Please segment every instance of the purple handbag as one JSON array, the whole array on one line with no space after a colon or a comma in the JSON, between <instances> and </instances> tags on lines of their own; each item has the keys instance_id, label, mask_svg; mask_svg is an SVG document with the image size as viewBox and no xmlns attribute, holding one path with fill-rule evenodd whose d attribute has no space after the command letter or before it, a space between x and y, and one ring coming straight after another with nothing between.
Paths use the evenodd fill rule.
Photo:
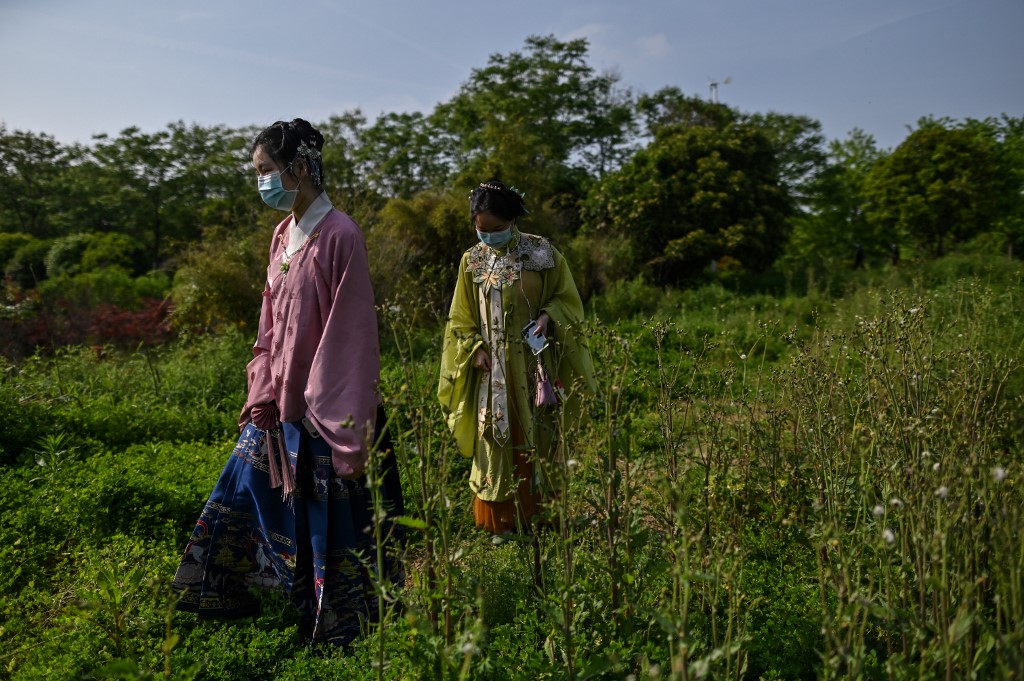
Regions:
<instances>
[{"instance_id":1,"label":"purple handbag","mask_svg":"<svg viewBox=\"0 0 1024 681\"><path fill-rule=\"evenodd\" d=\"M556 406L558 403L558 397L550 381L542 363L538 356L537 371L537 380L535 402L535 407L541 407Z\"/></svg>"}]
</instances>

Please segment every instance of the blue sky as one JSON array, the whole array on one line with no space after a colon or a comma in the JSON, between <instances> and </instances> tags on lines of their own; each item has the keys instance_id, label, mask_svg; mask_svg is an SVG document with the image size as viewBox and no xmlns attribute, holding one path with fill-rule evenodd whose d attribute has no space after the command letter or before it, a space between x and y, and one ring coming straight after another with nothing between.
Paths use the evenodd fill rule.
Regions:
<instances>
[{"instance_id":1,"label":"blue sky","mask_svg":"<svg viewBox=\"0 0 1024 681\"><path fill-rule=\"evenodd\" d=\"M519 0L499 2L453 0L364 2L232 0L0 0L0 119L8 128L50 133L63 142L87 142L94 133L115 133L133 124L152 132L174 121L240 126L299 116L315 121L358 107L371 119L388 111L428 111L454 93L474 68L485 66L489 55L520 49L529 34L589 38L593 67L618 72L623 86L646 93L671 84L690 94L709 97L709 80L732 81L719 86L719 100L748 112L780 111L819 118L829 138L841 138L856 126L874 135L882 147L896 146L923 114L954 117L1024 116L1024 0Z\"/></svg>"}]
</instances>

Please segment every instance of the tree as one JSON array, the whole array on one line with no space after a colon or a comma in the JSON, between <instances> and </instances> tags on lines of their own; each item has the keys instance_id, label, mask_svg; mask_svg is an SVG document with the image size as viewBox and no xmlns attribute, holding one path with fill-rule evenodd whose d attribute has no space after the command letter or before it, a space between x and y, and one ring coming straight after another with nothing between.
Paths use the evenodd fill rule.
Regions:
<instances>
[{"instance_id":1,"label":"tree","mask_svg":"<svg viewBox=\"0 0 1024 681\"><path fill-rule=\"evenodd\" d=\"M825 150L825 141L820 121L804 116L769 112L746 115L741 118L744 123L760 129L770 140L774 149L780 183L799 209L807 209L811 203L817 180L826 167L828 156Z\"/></svg>"},{"instance_id":2,"label":"tree","mask_svg":"<svg viewBox=\"0 0 1024 681\"><path fill-rule=\"evenodd\" d=\"M990 228L1005 213L1006 203L1012 192L1012 177L1000 161L996 141L988 134L963 127L948 127L948 122L923 119L917 128L887 157L880 160L866 176L864 193L868 220L874 225L891 233L906 232L926 251L940 257L950 243L962 241Z\"/></svg>"},{"instance_id":3,"label":"tree","mask_svg":"<svg viewBox=\"0 0 1024 681\"><path fill-rule=\"evenodd\" d=\"M165 230L164 202L167 194L167 183L173 173L173 162L168 143L170 135L166 130L147 135L135 126L122 131L118 137L110 138L106 134L96 136L92 155L96 165L96 185L101 193L97 198L105 208L105 227L131 235L147 245L153 269L160 267Z\"/></svg>"},{"instance_id":4,"label":"tree","mask_svg":"<svg viewBox=\"0 0 1024 681\"><path fill-rule=\"evenodd\" d=\"M1004 115L999 118L989 118L981 121L968 119L963 124L967 128L989 136L997 142L997 150L1002 170L1008 177L1008 186L1003 215L995 222L992 235L1003 240L1003 245L1008 256L1013 257L1016 251L1024 246L1024 118L1015 118Z\"/></svg>"},{"instance_id":5,"label":"tree","mask_svg":"<svg viewBox=\"0 0 1024 681\"><path fill-rule=\"evenodd\" d=\"M651 140L664 131L681 127L705 127L721 129L736 122L739 113L726 105L715 103L693 96L687 96L678 87L668 86L650 94L641 95L636 101L636 109L645 135Z\"/></svg>"},{"instance_id":6,"label":"tree","mask_svg":"<svg viewBox=\"0 0 1024 681\"><path fill-rule=\"evenodd\" d=\"M216 329L226 324L255 328L259 320L261 295L265 283L267 242L255 234L239 237L220 228L210 228L202 240L191 243L183 255L181 265L175 273L171 293L174 304L171 320L176 328Z\"/></svg>"},{"instance_id":7,"label":"tree","mask_svg":"<svg viewBox=\"0 0 1024 681\"><path fill-rule=\"evenodd\" d=\"M450 292L462 253L472 244L474 238L468 215L468 203L464 193L456 191L440 192L426 190L408 199L392 199L381 209L366 237L370 260L371 277L378 303L410 296L408 292L418 292L426 310L436 305L443 299L450 301Z\"/></svg>"},{"instance_id":8,"label":"tree","mask_svg":"<svg viewBox=\"0 0 1024 681\"><path fill-rule=\"evenodd\" d=\"M438 143L453 150L447 162L459 175L455 184L463 187L495 175L525 190L537 207L558 194L580 195L582 183L591 175L607 171L616 161L616 152L628 139L627 129L632 119L627 95L615 91L617 75L596 73L587 63L587 42L583 39L560 41L552 36L527 38L525 51L492 55L486 68L476 69L454 98L438 107L429 119L438 132Z\"/></svg>"},{"instance_id":9,"label":"tree","mask_svg":"<svg viewBox=\"0 0 1024 681\"><path fill-rule=\"evenodd\" d=\"M0 232L26 232L39 238L56 236L60 233L53 220L53 214L61 209L63 175L70 163L71 153L50 135L18 131L9 131L0 123Z\"/></svg>"},{"instance_id":10,"label":"tree","mask_svg":"<svg viewBox=\"0 0 1024 681\"><path fill-rule=\"evenodd\" d=\"M389 113L381 116L370 126L361 132L358 149L354 155L363 169L366 183L388 198L409 198L421 191L444 186L450 174L451 170L437 145L438 135L430 119L419 112L407 113Z\"/></svg>"},{"instance_id":11,"label":"tree","mask_svg":"<svg viewBox=\"0 0 1024 681\"><path fill-rule=\"evenodd\" d=\"M366 133L366 119L360 110L356 109L332 116L317 127L326 139L322 156L324 172L324 188L337 207L350 215L366 228L386 200L372 185L369 179L374 162L363 156L363 139Z\"/></svg>"},{"instance_id":12,"label":"tree","mask_svg":"<svg viewBox=\"0 0 1024 681\"><path fill-rule=\"evenodd\" d=\"M793 227L784 259L789 268L808 267L826 274L833 271L842 260L852 261L856 243L860 244L866 253L880 255L890 253L893 244L899 244L900 237L867 221L863 208L863 188L867 174L883 155L877 148L874 138L862 130L854 129L845 140L833 140L829 145L828 161L810 184L807 192L806 211L793 219Z\"/></svg>"},{"instance_id":13,"label":"tree","mask_svg":"<svg viewBox=\"0 0 1024 681\"><path fill-rule=\"evenodd\" d=\"M205 227L231 227L236 233L249 231L254 224L261 224L266 208L255 189L255 173L252 167L249 146L254 133L247 129L233 130L220 126L205 127L178 122L168 125L166 145L167 174L164 178L160 210L167 238L182 242L194 240Z\"/></svg>"},{"instance_id":14,"label":"tree","mask_svg":"<svg viewBox=\"0 0 1024 681\"><path fill-rule=\"evenodd\" d=\"M766 268L775 260L785 242L790 204L778 178L773 145L763 132L749 125L729 124L722 128L680 125L660 128L653 142L617 172L609 175L588 197L586 207L587 230L594 233L608 232L628 236L633 242L636 255L658 281L674 284L696 276L714 260L729 256L753 271Z\"/></svg>"},{"instance_id":15,"label":"tree","mask_svg":"<svg viewBox=\"0 0 1024 681\"><path fill-rule=\"evenodd\" d=\"M5 267L4 275L7 280L24 289L34 288L38 283L46 279L46 272L45 259L53 242L49 240L31 238L29 241L20 246L8 260Z\"/></svg>"}]
</instances>

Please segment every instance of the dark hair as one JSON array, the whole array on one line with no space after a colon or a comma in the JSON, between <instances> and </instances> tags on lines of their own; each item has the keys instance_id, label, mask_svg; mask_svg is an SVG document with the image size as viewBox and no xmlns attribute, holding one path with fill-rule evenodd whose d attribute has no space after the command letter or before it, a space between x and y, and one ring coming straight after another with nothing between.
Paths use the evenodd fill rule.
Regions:
<instances>
[{"instance_id":1,"label":"dark hair","mask_svg":"<svg viewBox=\"0 0 1024 681\"><path fill-rule=\"evenodd\" d=\"M508 188L501 182L495 179L491 179L472 190L470 197L470 214L472 218L480 213L485 212L493 214L504 220L512 220L527 213L523 198L514 188Z\"/></svg>"},{"instance_id":2,"label":"dark hair","mask_svg":"<svg viewBox=\"0 0 1024 681\"><path fill-rule=\"evenodd\" d=\"M275 162L286 167L300 157L306 162L312 182L316 188L321 188L323 183L323 170L321 153L324 143L323 135L304 119L296 118L289 122L278 121L263 130L253 139L250 150L250 156L261 147Z\"/></svg>"}]
</instances>

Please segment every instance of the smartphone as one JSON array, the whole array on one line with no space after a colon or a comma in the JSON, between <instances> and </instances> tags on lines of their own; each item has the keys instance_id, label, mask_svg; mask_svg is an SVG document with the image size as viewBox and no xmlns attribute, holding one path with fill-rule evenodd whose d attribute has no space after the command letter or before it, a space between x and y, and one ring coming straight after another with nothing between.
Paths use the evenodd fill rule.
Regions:
<instances>
[{"instance_id":1,"label":"smartphone","mask_svg":"<svg viewBox=\"0 0 1024 681\"><path fill-rule=\"evenodd\" d=\"M537 322L533 320L523 328L522 333L524 338L531 349L534 355L539 355L548 345L548 340L543 334L539 335L533 335L537 327Z\"/></svg>"}]
</instances>

